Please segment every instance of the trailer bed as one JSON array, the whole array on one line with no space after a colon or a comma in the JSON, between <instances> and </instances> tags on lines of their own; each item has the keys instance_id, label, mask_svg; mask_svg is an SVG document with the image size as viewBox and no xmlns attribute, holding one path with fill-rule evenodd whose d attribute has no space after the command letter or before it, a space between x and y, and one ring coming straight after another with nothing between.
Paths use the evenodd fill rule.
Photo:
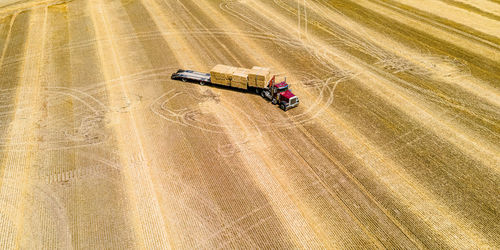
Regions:
<instances>
[{"instance_id":1,"label":"trailer bed","mask_svg":"<svg viewBox=\"0 0 500 250\"><path fill-rule=\"evenodd\" d=\"M211 77L209 73L206 73L189 70L178 70L176 73L172 74L171 79L181 80L186 81L190 81L199 82L210 83L211 81Z\"/></svg>"}]
</instances>

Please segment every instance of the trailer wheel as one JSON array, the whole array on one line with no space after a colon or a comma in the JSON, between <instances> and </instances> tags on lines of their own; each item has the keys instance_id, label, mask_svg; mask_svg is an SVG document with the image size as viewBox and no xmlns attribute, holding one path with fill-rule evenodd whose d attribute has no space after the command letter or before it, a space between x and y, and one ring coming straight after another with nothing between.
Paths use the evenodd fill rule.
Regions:
<instances>
[{"instance_id":1,"label":"trailer wheel","mask_svg":"<svg viewBox=\"0 0 500 250\"><path fill-rule=\"evenodd\" d=\"M261 91L261 93L260 93L263 98L266 98L265 91Z\"/></svg>"},{"instance_id":2,"label":"trailer wheel","mask_svg":"<svg viewBox=\"0 0 500 250\"><path fill-rule=\"evenodd\" d=\"M186 82L186 79L184 78L181 79L183 80L181 81Z\"/></svg>"},{"instance_id":3,"label":"trailer wheel","mask_svg":"<svg viewBox=\"0 0 500 250\"><path fill-rule=\"evenodd\" d=\"M203 86L204 84L205 86L205 82L201 81L198 83Z\"/></svg>"}]
</instances>

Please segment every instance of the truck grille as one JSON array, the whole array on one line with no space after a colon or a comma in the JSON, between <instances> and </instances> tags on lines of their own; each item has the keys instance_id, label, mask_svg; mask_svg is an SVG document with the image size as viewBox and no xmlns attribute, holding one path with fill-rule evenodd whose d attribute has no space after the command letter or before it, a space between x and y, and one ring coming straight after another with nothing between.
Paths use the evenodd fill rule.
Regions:
<instances>
[{"instance_id":1,"label":"truck grille","mask_svg":"<svg viewBox=\"0 0 500 250\"><path fill-rule=\"evenodd\" d=\"M292 98L290 101L290 105L294 105L297 101L297 99L296 98Z\"/></svg>"}]
</instances>

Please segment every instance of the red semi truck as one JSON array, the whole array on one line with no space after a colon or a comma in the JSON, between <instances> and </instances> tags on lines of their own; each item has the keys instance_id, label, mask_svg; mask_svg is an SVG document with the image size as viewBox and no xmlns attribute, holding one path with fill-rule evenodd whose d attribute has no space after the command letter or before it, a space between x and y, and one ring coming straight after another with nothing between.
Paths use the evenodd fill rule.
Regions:
<instances>
[{"instance_id":1,"label":"red semi truck","mask_svg":"<svg viewBox=\"0 0 500 250\"><path fill-rule=\"evenodd\" d=\"M284 111L298 106L299 102L299 98L292 93L287 82L286 81L286 76L283 82L276 83L276 75L271 76L269 68L255 67L251 69L239 68L222 65L217 65L212 69L210 73L205 73L189 70L184 70L180 69L176 72L172 74L171 79L178 80L196 82L201 85L212 84L248 90L259 94L264 98L270 100L272 104L277 105Z\"/></svg>"}]
</instances>

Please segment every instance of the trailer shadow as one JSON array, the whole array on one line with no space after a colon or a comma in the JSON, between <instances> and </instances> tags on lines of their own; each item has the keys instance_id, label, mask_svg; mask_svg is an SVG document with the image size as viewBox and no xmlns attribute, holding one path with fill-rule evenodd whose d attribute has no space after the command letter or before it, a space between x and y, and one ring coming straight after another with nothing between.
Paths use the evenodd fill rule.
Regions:
<instances>
[{"instance_id":1,"label":"trailer shadow","mask_svg":"<svg viewBox=\"0 0 500 250\"><path fill-rule=\"evenodd\" d=\"M243 93L245 94L260 95L260 93L257 88L253 88L251 87L247 89L242 89L229 86L214 84L210 83L206 83L200 84L200 82L199 81L189 80L186 79L185 81L179 80L174 80L176 81L185 82L183 83L192 84L196 84L201 86L205 86L213 88L221 89L225 90L229 90L235 92Z\"/></svg>"}]
</instances>

